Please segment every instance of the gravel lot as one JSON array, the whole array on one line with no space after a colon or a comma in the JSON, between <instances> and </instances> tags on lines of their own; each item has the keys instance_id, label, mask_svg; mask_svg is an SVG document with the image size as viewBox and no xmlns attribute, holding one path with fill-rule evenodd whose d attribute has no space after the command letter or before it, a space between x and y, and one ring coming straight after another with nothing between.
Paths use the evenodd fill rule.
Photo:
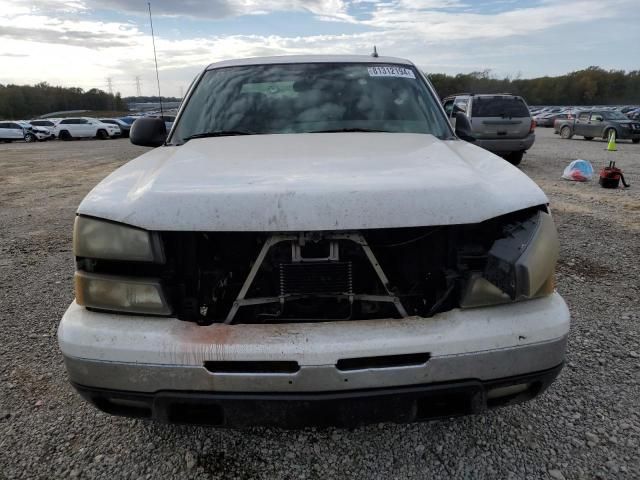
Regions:
<instances>
[{"instance_id":1,"label":"gravel lot","mask_svg":"<svg viewBox=\"0 0 640 480\"><path fill-rule=\"evenodd\" d=\"M548 129L540 129L533 149L526 155L521 168L542 186L551 199L562 242L562 257L558 272L558 288L570 305L573 317L567 364L558 381L540 398L523 405L505 408L484 415L413 425L380 424L352 430L322 430L286 431L270 429L235 431L161 425L108 416L83 403L67 382L55 335L58 322L73 296L71 234L74 211L83 196L106 174L147 149L132 146L127 140L0 144L0 478L293 478L586 478L640 478L640 303L640 241L640 145L620 141L617 153L607 153L603 141L561 140ZM559 179L564 166L577 157L590 160L598 170L609 158L615 158L634 184L629 190L601 190L596 181L580 185Z\"/></svg>"}]
</instances>

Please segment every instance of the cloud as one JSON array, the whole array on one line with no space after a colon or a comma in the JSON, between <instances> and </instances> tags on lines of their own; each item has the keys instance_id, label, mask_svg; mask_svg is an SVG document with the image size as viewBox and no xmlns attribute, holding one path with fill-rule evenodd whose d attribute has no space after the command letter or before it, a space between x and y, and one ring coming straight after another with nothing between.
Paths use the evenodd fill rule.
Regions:
<instances>
[{"instance_id":1,"label":"cloud","mask_svg":"<svg viewBox=\"0 0 640 480\"><path fill-rule=\"evenodd\" d=\"M405 56L430 71L456 72L490 69L503 73L537 73L577 65L597 63L614 55L628 66L630 57L625 52L622 35L633 38L634 27L640 19L635 0L566 0L562 7L550 0L523 4L502 2L496 13L487 13L480 4L465 0L310 0L276 0L266 3L255 0L224 0L213 2L202 0L153 0L154 15L180 18L185 27L179 35L167 36L161 31L156 40L163 93L176 96L204 65L223 59L266 55L355 53L368 54L375 43L382 55ZM135 76L142 77L143 93L151 93L155 80L151 41L146 24L146 1L119 0L0 0L0 55L2 59L0 82L33 83L45 80L51 83L106 88L107 76L124 95L135 93ZM265 13L270 13L269 22L274 25L274 34L206 35L192 18L204 19L241 16L244 25L262 26ZM276 34L280 12L303 12L310 31L304 35ZM596 57L597 44L585 50L583 42L564 43L565 38L577 38L585 28L609 40L602 44L602 57ZM561 45L569 50L562 55L549 55ZM318 35L313 26L322 26L321 32L342 32ZM614 25L605 31L607 21ZM318 20L333 22L319 24Z\"/></svg>"},{"instance_id":2,"label":"cloud","mask_svg":"<svg viewBox=\"0 0 640 480\"><path fill-rule=\"evenodd\" d=\"M346 0L273 0L267 2L255 0L220 0L216 1L198 0L185 0L181 1L169 0L153 0L151 4L154 15L179 16L186 16L196 18L207 18L214 19L245 15L253 15L287 11L306 11L319 16L345 20L349 20ZM120 0L83 0L76 2L86 8L101 9L111 9L134 13L147 14L147 3L142 1ZM54 0L35 0L36 3L50 3Z\"/></svg>"},{"instance_id":3,"label":"cloud","mask_svg":"<svg viewBox=\"0 0 640 480\"><path fill-rule=\"evenodd\" d=\"M418 35L427 42L443 42L462 39L502 38L523 35L551 28L555 26L611 17L620 15L620 8L626 5L631 6L632 0L611 0L605 3L595 0L576 0L564 3L567 8L559 8L556 3L551 4L547 3L531 7L517 8L494 14L487 14L464 11L446 11L422 6L433 4L428 0L396 0L382 5L378 4L372 12L370 18L361 22L366 26L409 32ZM451 6L462 7L458 2L451 2Z\"/></svg>"},{"instance_id":4,"label":"cloud","mask_svg":"<svg viewBox=\"0 0 640 480\"><path fill-rule=\"evenodd\" d=\"M106 40L104 32L96 31L77 30L63 27L59 29L51 28L26 28L0 25L0 37L38 43L67 45L98 49L111 48L118 46L126 47L130 44L122 40L112 39Z\"/></svg>"}]
</instances>

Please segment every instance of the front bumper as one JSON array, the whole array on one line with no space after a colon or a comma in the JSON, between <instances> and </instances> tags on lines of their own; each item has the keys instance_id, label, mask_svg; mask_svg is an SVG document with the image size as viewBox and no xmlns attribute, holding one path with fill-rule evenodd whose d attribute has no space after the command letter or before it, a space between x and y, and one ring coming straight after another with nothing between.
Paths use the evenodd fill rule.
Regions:
<instances>
[{"instance_id":1,"label":"front bumper","mask_svg":"<svg viewBox=\"0 0 640 480\"><path fill-rule=\"evenodd\" d=\"M69 307L60 324L58 335L70 379L82 391L120 392L124 395L141 394L155 404L155 395L168 391L198 395L323 394L330 392L346 394L363 391L475 382L486 383L556 368L563 363L569 324L569 313L561 296L555 294L545 298L487 308L449 311L430 318L413 317L400 319L254 325L243 324L202 326L169 318L153 318L92 312L74 304Z\"/></svg>"},{"instance_id":2,"label":"front bumper","mask_svg":"<svg viewBox=\"0 0 640 480\"><path fill-rule=\"evenodd\" d=\"M519 151L525 151L531 148L535 140L535 134L531 132L528 136L520 139L499 138L485 139L478 138L474 143L476 145L491 152L499 154L506 154Z\"/></svg>"},{"instance_id":3,"label":"front bumper","mask_svg":"<svg viewBox=\"0 0 640 480\"><path fill-rule=\"evenodd\" d=\"M640 139L640 131L636 130L626 130L628 131L623 131L621 134L620 139L625 139L636 140Z\"/></svg>"},{"instance_id":4,"label":"front bumper","mask_svg":"<svg viewBox=\"0 0 640 480\"><path fill-rule=\"evenodd\" d=\"M369 423L388 422L403 423L477 413L497 407L523 402L540 394L552 383L562 368L562 364L544 371L490 381L471 380L395 388L362 390L342 392L306 393L278 393L256 394L162 391L154 393L125 392L74 385L83 398L109 414L151 419L164 423L198 424L225 427L271 426L290 428L300 428L308 426L335 426L350 427Z\"/></svg>"}]
</instances>

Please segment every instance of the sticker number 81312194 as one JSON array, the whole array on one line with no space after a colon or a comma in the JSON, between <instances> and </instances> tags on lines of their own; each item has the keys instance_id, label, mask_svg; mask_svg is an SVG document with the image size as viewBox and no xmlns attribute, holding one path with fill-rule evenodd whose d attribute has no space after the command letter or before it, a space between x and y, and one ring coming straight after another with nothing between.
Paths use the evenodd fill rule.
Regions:
<instances>
[{"instance_id":1,"label":"sticker number 81312194","mask_svg":"<svg viewBox=\"0 0 640 480\"><path fill-rule=\"evenodd\" d=\"M368 73L370 77L394 77L415 79L416 78L414 73L412 69L396 66L376 66L372 67L368 67Z\"/></svg>"}]
</instances>

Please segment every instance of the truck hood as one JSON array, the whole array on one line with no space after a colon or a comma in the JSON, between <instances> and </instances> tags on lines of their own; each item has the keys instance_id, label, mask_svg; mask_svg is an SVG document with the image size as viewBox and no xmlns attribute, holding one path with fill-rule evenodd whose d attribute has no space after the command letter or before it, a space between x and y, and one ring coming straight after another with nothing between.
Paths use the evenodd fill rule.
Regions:
<instances>
[{"instance_id":1,"label":"truck hood","mask_svg":"<svg viewBox=\"0 0 640 480\"><path fill-rule=\"evenodd\" d=\"M194 139L181 146L167 146L152 150L116 170L93 189L81 203L77 213L103 218L152 230L175 231L296 231L366 229L477 223L490 218L547 202L547 198L537 185L518 169L493 154L460 140L443 141L425 134L373 133L318 133L261 135Z\"/></svg>"}]
</instances>

